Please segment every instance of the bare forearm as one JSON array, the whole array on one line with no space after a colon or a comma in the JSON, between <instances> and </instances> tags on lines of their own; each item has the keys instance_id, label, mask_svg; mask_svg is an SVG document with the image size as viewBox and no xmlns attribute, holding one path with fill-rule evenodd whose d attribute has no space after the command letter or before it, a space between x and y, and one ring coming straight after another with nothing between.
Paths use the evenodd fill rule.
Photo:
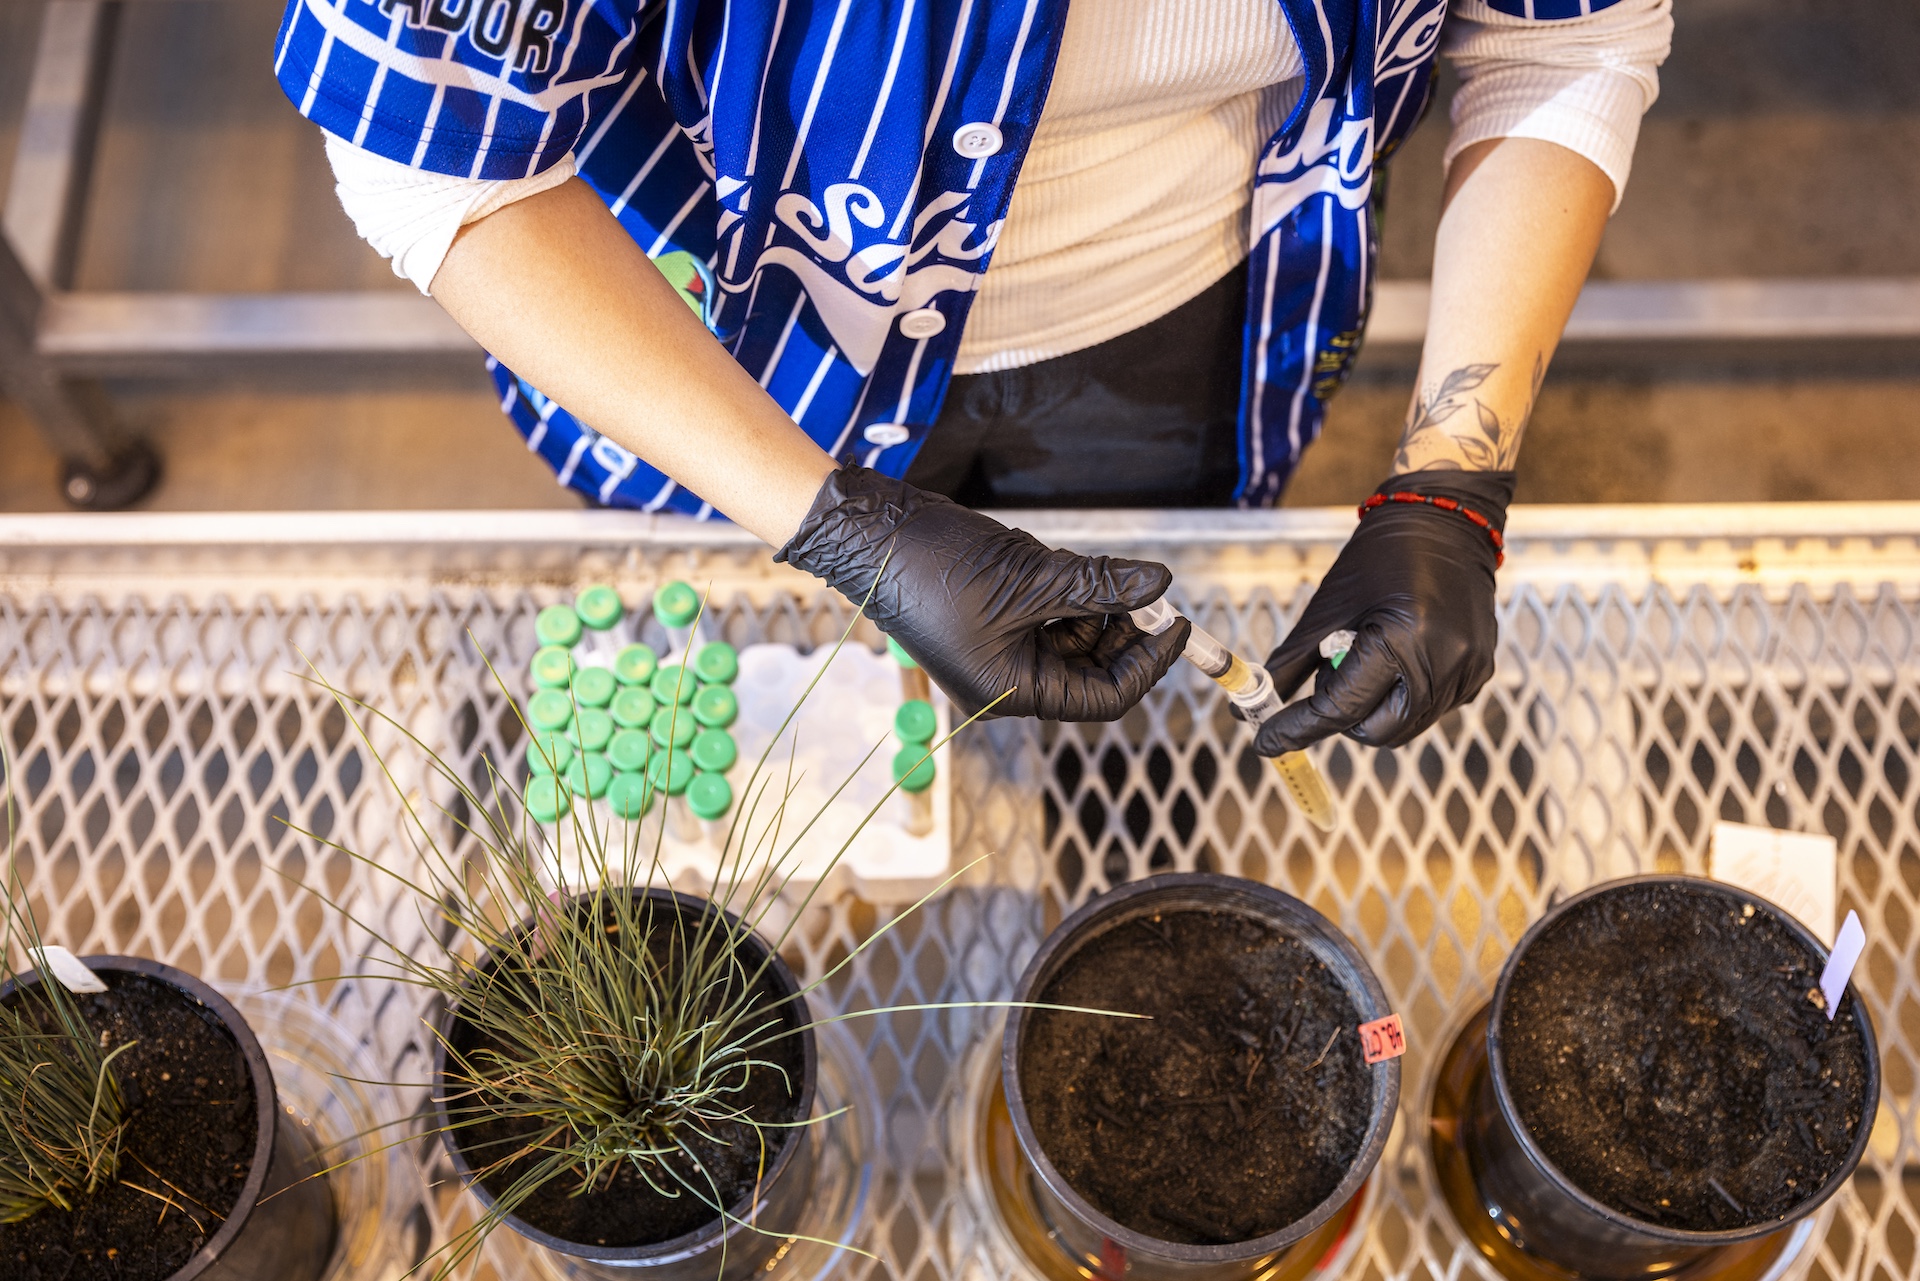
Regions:
<instances>
[{"instance_id":1,"label":"bare forearm","mask_svg":"<svg viewBox=\"0 0 1920 1281\"><path fill-rule=\"evenodd\" d=\"M1504 470L1513 467L1537 391L1596 252L1614 198L1613 185L1601 169L1569 149L1534 139L1498 139L1475 145L1460 153L1450 171L1436 244L1430 315L1418 382L1394 465L1396 473L1427 469Z\"/></svg>"},{"instance_id":2,"label":"bare forearm","mask_svg":"<svg viewBox=\"0 0 1920 1281\"><path fill-rule=\"evenodd\" d=\"M711 336L585 183L575 180L506 207L463 229L433 280L433 295L462 326L504 363L584 421L690 489L770 544L778 547L792 537L833 463Z\"/></svg>"}]
</instances>

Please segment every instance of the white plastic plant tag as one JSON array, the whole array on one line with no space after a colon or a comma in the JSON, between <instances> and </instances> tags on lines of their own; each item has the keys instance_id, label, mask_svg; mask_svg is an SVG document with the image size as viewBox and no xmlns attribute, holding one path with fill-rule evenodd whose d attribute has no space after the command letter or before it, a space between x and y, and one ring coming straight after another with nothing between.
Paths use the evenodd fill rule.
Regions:
<instances>
[{"instance_id":1,"label":"white plastic plant tag","mask_svg":"<svg viewBox=\"0 0 1920 1281\"><path fill-rule=\"evenodd\" d=\"M1832 838L1721 821L1713 827L1710 851L1710 873L1714 879L1752 892L1781 907L1803 923L1831 947L1837 912L1836 884L1837 848Z\"/></svg>"},{"instance_id":2,"label":"white plastic plant tag","mask_svg":"<svg viewBox=\"0 0 1920 1281\"><path fill-rule=\"evenodd\" d=\"M1826 1002L1825 1008L1828 1019L1832 1021L1851 974L1864 950L1866 937L1856 912L1849 909L1820 980L1820 987Z\"/></svg>"},{"instance_id":3,"label":"white plastic plant tag","mask_svg":"<svg viewBox=\"0 0 1920 1281\"><path fill-rule=\"evenodd\" d=\"M28 953L38 968L49 974L70 992L80 994L104 992L108 990L106 984L76 956L66 948L56 945L48 945L41 948L29 948Z\"/></svg>"}]
</instances>

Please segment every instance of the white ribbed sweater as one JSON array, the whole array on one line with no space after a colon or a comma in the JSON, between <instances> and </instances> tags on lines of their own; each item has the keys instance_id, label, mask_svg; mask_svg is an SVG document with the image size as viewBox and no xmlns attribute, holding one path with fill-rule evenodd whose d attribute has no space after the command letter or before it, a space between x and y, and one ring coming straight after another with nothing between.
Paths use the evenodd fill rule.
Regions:
<instances>
[{"instance_id":1,"label":"white ribbed sweater","mask_svg":"<svg viewBox=\"0 0 1920 1281\"><path fill-rule=\"evenodd\" d=\"M1091 346L1157 319L1197 295L1247 255L1253 164L1302 89L1300 55L1276 0L1072 0L1055 75L988 272L969 316L955 368L962 373L1016 367ZM1641 116L1654 99L1671 32L1670 0L1622 0L1587 17L1546 22L1507 17L1477 0L1452 0L1442 48L1461 72L1446 160L1477 141L1524 136L1559 143L1590 159L1623 191ZM448 177L409 168L330 136L326 145L343 205L362 236L426 293L459 227L572 176L571 156L535 178L498 181Z\"/></svg>"},{"instance_id":2,"label":"white ribbed sweater","mask_svg":"<svg viewBox=\"0 0 1920 1281\"><path fill-rule=\"evenodd\" d=\"M959 374L1018 367L1097 344L1155 320L1202 292L1249 253L1251 186L1256 159L1303 89L1300 54L1276 0L1072 0L1052 87L955 362ZM1585 18L1546 22L1508 18L1478 0L1454 0L1444 38L1462 76L1446 160L1471 143L1501 136L1541 137L1589 157L1623 192L1641 117L1657 93L1657 67L1668 51L1670 0L1624 0Z\"/></svg>"}]
</instances>

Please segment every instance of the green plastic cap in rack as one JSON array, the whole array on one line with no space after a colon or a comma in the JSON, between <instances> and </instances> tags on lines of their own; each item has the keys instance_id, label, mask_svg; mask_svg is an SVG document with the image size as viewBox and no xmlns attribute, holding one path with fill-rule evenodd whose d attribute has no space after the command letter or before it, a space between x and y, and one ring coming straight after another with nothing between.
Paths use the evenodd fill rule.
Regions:
<instances>
[{"instance_id":1,"label":"green plastic cap in rack","mask_svg":"<svg viewBox=\"0 0 1920 1281\"><path fill-rule=\"evenodd\" d=\"M655 752L646 770L647 779L670 795L680 795L686 791L696 772L693 764L685 749Z\"/></svg>"},{"instance_id":2,"label":"green plastic cap in rack","mask_svg":"<svg viewBox=\"0 0 1920 1281\"><path fill-rule=\"evenodd\" d=\"M693 717L700 725L712 728L726 728L736 719L738 712L738 701L732 690L724 685L710 685L702 688L696 696L692 704Z\"/></svg>"},{"instance_id":3,"label":"green plastic cap in rack","mask_svg":"<svg viewBox=\"0 0 1920 1281\"><path fill-rule=\"evenodd\" d=\"M683 674L683 669L680 665L661 666L656 672L649 687L656 702L665 707L675 703L690 704L700 688L697 678L692 674Z\"/></svg>"},{"instance_id":4,"label":"green plastic cap in rack","mask_svg":"<svg viewBox=\"0 0 1920 1281\"><path fill-rule=\"evenodd\" d=\"M739 667L737 651L731 644L723 641L713 641L702 646L694 660L694 670L702 683L721 685L731 684L738 675Z\"/></svg>"},{"instance_id":5,"label":"green plastic cap in rack","mask_svg":"<svg viewBox=\"0 0 1920 1281\"><path fill-rule=\"evenodd\" d=\"M544 731L535 734L529 740L526 750L526 762L531 773L536 775L562 773L573 760L575 753L573 746L561 731Z\"/></svg>"},{"instance_id":6,"label":"green plastic cap in rack","mask_svg":"<svg viewBox=\"0 0 1920 1281\"><path fill-rule=\"evenodd\" d=\"M570 694L564 690L551 689L538 691L526 704L527 716L536 731L553 731L564 730L573 719L573 704Z\"/></svg>"},{"instance_id":7,"label":"green plastic cap in rack","mask_svg":"<svg viewBox=\"0 0 1920 1281\"><path fill-rule=\"evenodd\" d=\"M892 770L895 781L907 792L921 792L931 786L935 777L935 762L924 745L910 745L903 748L892 758Z\"/></svg>"},{"instance_id":8,"label":"green plastic cap in rack","mask_svg":"<svg viewBox=\"0 0 1920 1281\"><path fill-rule=\"evenodd\" d=\"M539 822L552 823L567 814L571 807L571 793L563 778L543 774L533 776L529 781L525 793L525 802L529 813Z\"/></svg>"},{"instance_id":9,"label":"green plastic cap in rack","mask_svg":"<svg viewBox=\"0 0 1920 1281\"><path fill-rule=\"evenodd\" d=\"M575 665L570 653L566 648L556 645L547 645L537 650L530 664L530 673L536 686L545 689L564 689L575 673Z\"/></svg>"},{"instance_id":10,"label":"green plastic cap in rack","mask_svg":"<svg viewBox=\"0 0 1920 1281\"><path fill-rule=\"evenodd\" d=\"M697 774L689 786L687 793L688 806L697 817L707 821L721 817L732 804L733 794L727 779L718 773L703 772Z\"/></svg>"},{"instance_id":11,"label":"green plastic cap in rack","mask_svg":"<svg viewBox=\"0 0 1920 1281\"><path fill-rule=\"evenodd\" d=\"M608 585L596 584L584 588L576 598L575 610L586 627L598 630L605 630L614 626L624 614L624 605L617 591Z\"/></svg>"},{"instance_id":12,"label":"green plastic cap in rack","mask_svg":"<svg viewBox=\"0 0 1920 1281\"><path fill-rule=\"evenodd\" d=\"M569 605L553 605L540 610L536 618L536 636L541 646L555 646L569 648L580 640L583 629L579 614Z\"/></svg>"},{"instance_id":13,"label":"green plastic cap in rack","mask_svg":"<svg viewBox=\"0 0 1920 1281\"><path fill-rule=\"evenodd\" d=\"M595 798L604 795L613 777L613 768L607 757L599 753L587 753L577 758L566 772L567 785L575 795Z\"/></svg>"},{"instance_id":14,"label":"green plastic cap in rack","mask_svg":"<svg viewBox=\"0 0 1920 1281\"><path fill-rule=\"evenodd\" d=\"M927 700L912 699L904 701L897 711L894 720L894 731L901 742L910 745L924 744L930 741L937 729L937 717L934 709Z\"/></svg>"},{"instance_id":15,"label":"green plastic cap in rack","mask_svg":"<svg viewBox=\"0 0 1920 1281\"><path fill-rule=\"evenodd\" d=\"M637 772L643 770L652 752L652 742L645 731L629 728L617 731L609 742L607 756L614 769L621 772Z\"/></svg>"},{"instance_id":16,"label":"green plastic cap in rack","mask_svg":"<svg viewBox=\"0 0 1920 1281\"><path fill-rule=\"evenodd\" d=\"M693 716L684 708L678 708L671 705L657 709L650 724L650 734L654 742L664 746L671 740L673 746L683 748L692 742L699 728Z\"/></svg>"},{"instance_id":17,"label":"green plastic cap in rack","mask_svg":"<svg viewBox=\"0 0 1920 1281\"><path fill-rule=\"evenodd\" d=\"M640 818L651 808L656 789L641 773L616 772L606 792L606 799L611 810L618 817L629 820Z\"/></svg>"},{"instance_id":18,"label":"green plastic cap in rack","mask_svg":"<svg viewBox=\"0 0 1920 1281\"><path fill-rule=\"evenodd\" d=\"M583 667L573 677L571 687L577 704L583 708L605 708L614 697L616 687L615 679L610 670L600 667Z\"/></svg>"},{"instance_id":19,"label":"green plastic cap in rack","mask_svg":"<svg viewBox=\"0 0 1920 1281\"><path fill-rule=\"evenodd\" d=\"M656 618L665 626L675 628L686 626L693 621L700 609L700 597L687 582L676 580L666 583L656 591L653 601L653 607Z\"/></svg>"},{"instance_id":20,"label":"green plastic cap in rack","mask_svg":"<svg viewBox=\"0 0 1920 1281\"><path fill-rule=\"evenodd\" d=\"M651 646L641 643L624 646L616 657L613 670L621 685L644 686L651 681L658 666L658 656Z\"/></svg>"},{"instance_id":21,"label":"green plastic cap in rack","mask_svg":"<svg viewBox=\"0 0 1920 1281\"><path fill-rule=\"evenodd\" d=\"M584 752L604 752L611 738L615 728L609 713L599 709L583 708L578 713L571 736L576 748Z\"/></svg>"},{"instance_id":22,"label":"green plastic cap in rack","mask_svg":"<svg viewBox=\"0 0 1920 1281\"><path fill-rule=\"evenodd\" d=\"M891 636L887 636L887 650L891 657L901 666L909 669L918 667L918 664Z\"/></svg>"},{"instance_id":23,"label":"green plastic cap in rack","mask_svg":"<svg viewBox=\"0 0 1920 1281\"><path fill-rule=\"evenodd\" d=\"M692 741L689 751L694 764L701 770L716 773L723 773L734 765L738 757L738 749L732 736L725 729L706 729L697 734Z\"/></svg>"},{"instance_id":24,"label":"green plastic cap in rack","mask_svg":"<svg viewBox=\"0 0 1920 1281\"><path fill-rule=\"evenodd\" d=\"M621 690L614 696L609 711L617 726L645 731L656 709L655 701L646 689L629 687Z\"/></svg>"}]
</instances>

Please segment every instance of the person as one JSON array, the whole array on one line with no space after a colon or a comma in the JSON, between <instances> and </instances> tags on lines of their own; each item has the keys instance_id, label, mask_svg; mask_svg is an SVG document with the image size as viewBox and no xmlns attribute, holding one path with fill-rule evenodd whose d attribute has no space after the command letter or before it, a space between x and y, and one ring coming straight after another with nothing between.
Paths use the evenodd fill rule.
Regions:
<instances>
[{"instance_id":1,"label":"person","mask_svg":"<svg viewBox=\"0 0 1920 1281\"><path fill-rule=\"evenodd\" d=\"M1147 636L1125 617L1170 586L1164 566L1056 551L976 510L1000 505L1273 505L1361 342L1374 268L1383 165L1424 113L1442 46L1460 72L1419 382L1391 475L1269 666L1285 695L1317 673L1314 691L1259 728L1256 749L1272 755L1338 732L1375 747L1400 745L1477 692L1494 667L1494 579L1517 451L1540 382L1622 188L1671 33L1667 0L692 0L290 0L273 55L284 92L324 133L341 200L362 235L483 344L507 414L563 481L604 504L730 517L865 608L965 710L1080 720L1118 718L1168 670L1188 629ZM1334 630L1357 633L1337 671L1319 651Z\"/></svg>"}]
</instances>

